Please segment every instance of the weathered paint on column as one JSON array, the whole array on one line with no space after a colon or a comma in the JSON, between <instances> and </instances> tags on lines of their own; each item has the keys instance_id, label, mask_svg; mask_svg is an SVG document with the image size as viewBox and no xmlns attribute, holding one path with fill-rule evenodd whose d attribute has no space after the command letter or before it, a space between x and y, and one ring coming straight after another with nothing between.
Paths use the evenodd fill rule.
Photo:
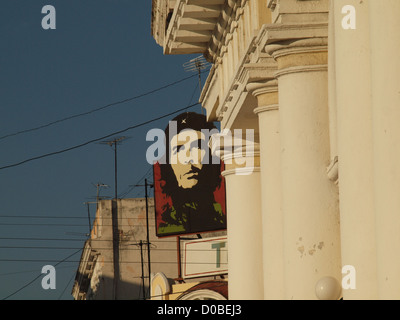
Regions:
<instances>
[{"instance_id":1,"label":"weathered paint on column","mask_svg":"<svg viewBox=\"0 0 400 320\"><path fill-rule=\"evenodd\" d=\"M400 61L399 57L400 47L399 36L400 32L400 1L392 0L379 1L369 0L370 27L372 103L373 131L374 173L377 248L379 299L400 299L400 208L400 90Z\"/></svg>"},{"instance_id":2,"label":"weathered paint on column","mask_svg":"<svg viewBox=\"0 0 400 320\"><path fill-rule=\"evenodd\" d=\"M369 93L371 89L370 65L368 4L353 0L335 0L331 7L332 27L335 46L329 53L335 56L335 64L329 72L335 72L337 120L339 171L340 216L341 227L342 264L355 266L356 274L356 288L343 290L343 299L377 299L376 241L375 234L375 218L373 188L372 114L371 98ZM342 8L347 5L352 5L356 10L356 29L343 29L342 20L345 16L342 12Z\"/></svg>"},{"instance_id":3,"label":"weathered paint on column","mask_svg":"<svg viewBox=\"0 0 400 320\"><path fill-rule=\"evenodd\" d=\"M341 272L339 216L337 187L327 176L326 169L330 161L327 68L327 42L325 38L296 40L288 44L275 44L267 46L278 63L279 100L282 186L282 207L284 231L284 255L285 295L286 299L317 299L315 288L318 281L325 276L333 276L340 284Z\"/></svg>"},{"instance_id":4,"label":"weathered paint on column","mask_svg":"<svg viewBox=\"0 0 400 320\"><path fill-rule=\"evenodd\" d=\"M278 90L277 80L271 79L267 81L251 83L247 86L247 90L251 92L257 99L258 104L254 111L258 116L259 123L261 186L261 195L263 242L264 299L269 300L284 299L284 293L283 250L283 219L281 209L281 183L280 160L280 152Z\"/></svg>"},{"instance_id":5,"label":"weathered paint on column","mask_svg":"<svg viewBox=\"0 0 400 320\"><path fill-rule=\"evenodd\" d=\"M232 164L222 173L226 180L227 219L228 241L228 270L229 283L228 287L230 300L259 300L263 299L263 280L262 257L262 237L261 214L260 174L259 165L259 155L255 154L255 165L253 168L243 167L239 168L235 167L235 160L243 161L234 155L224 156L222 160L227 161L229 157L234 157Z\"/></svg>"}]
</instances>

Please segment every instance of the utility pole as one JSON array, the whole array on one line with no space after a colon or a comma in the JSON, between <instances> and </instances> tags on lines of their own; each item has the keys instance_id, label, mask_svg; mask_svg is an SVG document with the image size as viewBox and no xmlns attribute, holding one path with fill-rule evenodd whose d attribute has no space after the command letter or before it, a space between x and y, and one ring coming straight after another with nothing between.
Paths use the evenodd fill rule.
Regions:
<instances>
[{"instance_id":1,"label":"utility pole","mask_svg":"<svg viewBox=\"0 0 400 320\"><path fill-rule=\"evenodd\" d=\"M149 284L149 291L151 287L151 276L150 249L149 230L149 221L148 202L148 195L147 188L148 184L147 183L147 179L145 179L145 192L146 210L146 217L147 235L147 239L148 264L148 274L149 280L148 278Z\"/></svg>"},{"instance_id":2,"label":"utility pole","mask_svg":"<svg viewBox=\"0 0 400 320\"><path fill-rule=\"evenodd\" d=\"M140 248L141 260L141 264L142 280L142 288L143 300L147 299L146 298L145 294L145 290L144 273L143 252L143 243L141 239L139 243Z\"/></svg>"},{"instance_id":3,"label":"utility pole","mask_svg":"<svg viewBox=\"0 0 400 320\"><path fill-rule=\"evenodd\" d=\"M114 271L113 286L113 299L116 300L118 299L118 286L120 278L119 251L119 244L120 240L119 238L118 215L118 204L117 197L118 199L117 178L117 146L120 142L127 138L123 136L121 137L117 137L111 140L105 141L100 142L100 144L106 144L113 148L114 145L114 164L115 186L115 197L112 203L112 228L113 250L113 267Z\"/></svg>"},{"instance_id":4,"label":"utility pole","mask_svg":"<svg viewBox=\"0 0 400 320\"><path fill-rule=\"evenodd\" d=\"M153 187L153 185L152 184L148 184L147 179L145 179L145 185L135 185L138 186L143 186L145 187L145 191L146 211L146 240L147 244L148 264L148 274L149 280L148 278L149 284L149 289L150 291L151 283L151 263L150 248L151 242L150 244L149 233L149 215L148 196L148 186Z\"/></svg>"}]
</instances>

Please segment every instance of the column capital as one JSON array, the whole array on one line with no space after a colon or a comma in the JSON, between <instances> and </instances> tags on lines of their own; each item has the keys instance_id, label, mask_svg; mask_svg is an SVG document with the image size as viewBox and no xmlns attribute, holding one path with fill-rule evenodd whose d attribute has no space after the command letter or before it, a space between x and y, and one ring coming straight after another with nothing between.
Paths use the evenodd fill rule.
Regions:
<instances>
[{"instance_id":1,"label":"column capital","mask_svg":"<svg viewBox=\"0 0 400 320\"><path fill-rule=\"evenodd\" d=\"M213 135L210 140L210 146L213 155L215 155L223 161L225 165L225 169L222 175L225 176L230 174L247 175L259 171L260 161L260 151L259 144L254 142L254 137L248 131L243 139L242 135L233 134L228 130L223 130L221 133Z\"/></svg>"},{"instance_id":2,"label":"column capital","mask_svg":"<svg viewBox=\"0 0 400 320\"><path fill-rule=\"evenodd\" d=\"M254 113L257 114L270 111L279 110L279 106L278 104L274 104L272 105L260 106L254 109Z\"/></svg>"},{"instance_id":3,"label":"column capital","mask_svg":"<svg viewBox=\"0 0 400 320\"><path fill-rule=\"evenodd\" d=\"M276 59L284 55L290 54L309 53L314 52L327 51L328 45L328 37L312 37L314 38L289 39L277 42L266 44L264 50Z\"/></svg>"},{"instance_id":4,"label":"column capital","mask_svg":"<svg viewBox=\"0 0 400 320\"><path fill-rule=\"evenodd\" d=\"M258 101L257 105L259 106L263 105L276 104L278 103L278 82L275 76L278 69L278 66L276 61L272 56L268 55L265 59L265 63L268 67L263 70L263 77L258 79L253 79L248 81L245 88L247 92L251 93Z\"/></svg>"},{"instance_id":5,"label":"column capital","mask_svg":"<svg viewBox=\"0 0 400 320\"><path fill-rule=\"evenodd\" d=\"M320 39L326 39L325 42L328 43L328 19L315 22L286 23L277 23L263 26L264 33L259 40L259 46L263 47L265 53L271 54L269 48L274 48L275 45L287 46L292 43L297 46L304 45L308 42L313 42L319 45Z\"/></svg>"},{"instance_id":6,"label":"column capital","mask_svg":"<svg viewBox=\"0 0 400 320\"><path fill-rule=\"evenodd\" d=\"M278 83L277 79L274 77L268 79L264 81L251 82L246 85L246 90L251 93L252 93L253 96L257 97L260 95L267 93L277 92L278 90Z\"/></svg>"},{"instance_id":7,"label":"column capital","mask_svg":"<svg viewBox=\"0 0 400 320\"><path fill-rule=\"evenodd\" d=\"M293 73L304 72L327 71L328 65L328 39L324 37L320 38L311 38L292 40L288 40L266 45L265 50L276 59L278 66L278 70L275 75L278 78L284 74Z\"/></svg>"},{"instance_id":8,"label":"column capital","mask_svg":"<svg viewBox=\"0 0 400 320\"><path fill-rule=\"evenodd\" d=\"M277 110L279 109L279 104L278 83L277 79L273 78L265 81L257 82L253 82L249 83L246 87L247 91L252 93L253 96L257 98L257 105L254 109L253 112L257 114L268 111Z\"/></svg>"}]
</instances>

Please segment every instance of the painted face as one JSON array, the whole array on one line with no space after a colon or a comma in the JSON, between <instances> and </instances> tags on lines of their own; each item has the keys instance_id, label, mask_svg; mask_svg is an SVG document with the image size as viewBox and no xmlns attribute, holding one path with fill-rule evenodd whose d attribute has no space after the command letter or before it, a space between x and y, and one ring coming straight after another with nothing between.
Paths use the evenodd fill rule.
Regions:
<instances>
[{"instance_id":1,"label":"painted face","mask_svg":"<svg viewBox=\"0 0 400 320\"><path fill-rule=\"evenodd\" d=\"M182 131L171 139L170 146L170 163L176 178L179 187L186 189L191 188L198 184L201 171L203 167L205 155L206 155L205 146L207 146L205 139L205 136L202 132L188 129Z\"/></svg>"}]
</instances>

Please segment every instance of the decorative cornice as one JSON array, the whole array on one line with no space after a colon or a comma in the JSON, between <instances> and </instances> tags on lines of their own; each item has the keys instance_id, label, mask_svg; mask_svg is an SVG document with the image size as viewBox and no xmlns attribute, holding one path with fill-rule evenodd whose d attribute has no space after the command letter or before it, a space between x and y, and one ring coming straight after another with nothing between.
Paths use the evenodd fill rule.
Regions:
<instances>
[{"instance_id":1,"label":"decorative cornice","mask_svg":"<svg viewBox=\"0 0 400 320\"><path fill-rule=\"evenodd\" d=\"M324 22L302 23L288 23L284 24L280 23L271 24L266 26L266 35L260 41L260 46L262 46L267 53L271 54L271 52L276 50L280 46L289 46L292 42L294 46L297 41L301 41L296 45L299 47L303 45L304 41L314 42L314 45L320 46L323 41L327 46L328 30L328 21ZM311 44L307 44L308 47ZM327 40L320 40L325 39Z\"/></svg>"},{"instance_id":2,"label":"decorative cornice","mask_svg":"<svg viewBox=\"0 0 400 320\"><path fill-rule=\"evenodd\" d=\"M301 21L304 23L313 22L317 19L321 20L327 17L329 10L329 2L334 0L267 0L267 6L271 11L272 22L289 23L295 21Z\"/></svg>"},{"instance_id":3,"label":"decorative cornice","mask_svg":"<svg viewBox=\"0 0 400 320\"><path fill-rule=\"evenodd\" d=\"M233 98L239 99L239 95L235 92L239 91L243 94L247 94L249 90L248 91L247 85L252 82L273 81L275 78L275 73L277 70L277 63L271 56L265 53L260 53L259 41L258 37L254 37L251 42L238 67L237 66L237 71L231 82L223 101L220 105L216 112L219 122L224 117L224 113L228 111L228 105L232 105Z\"/></svg>"},{"instance_id":4,"label":"decorative cornice","mask_svg":"<svg viewBox=\"0 0 400 320\"><path fill-rule=\"evenodd\" d=\"M245 5L249 0L214 0L210 1L186 0L177 0L170 19L168 23L163 46L165 54L194 53L203 53L205 57L209 62L218 63L220 58L224 55L231 40L233 31L238 27L240 18L243 14ZM159 22L166 14L161 9L157 12L160 17L155 16L157 10L153 9L153 21ZM154 6L158 2L152 2Z\"/></svg>"},{"instance_id":5,"label":"decorative cornice","mask_svg":"<svg viewBox=\"0 0 400 320\"><path fill-rule=\"evenodd\" d=\"M243 9L246 4L249 0L244 0L238 1L228 0L227 5L223 8L222 13L216 26L211 37L211 39L208 45L208 49L205 55L206 59L210 62L216 63L220 63L221 60L224 54L227 50L227 47L232 39L232 35L234 31L238 26L240 17L242 16L244 11Z\"/></svg>"},{"instance_id":6,"label":"decorative cornice","mask_svg":"<svg viewBox=\"0 0 400 320\"><path fill-rule=\"evenodd\" d=\"M217 72L220 62L226 51L226 47L222 45L219 50L215 51L216 59L202 92L200 102L205 105L208 114L211 114L213 119L219 121L229 127L237 113L235 108L245 101L250 92L253 96L262 93L254 88L258 84L248 84L255 82L273 81L283 68L288 72L308 72L320 70L325 70L325 60L327 53L328 22L326 13L321 11L317 13L300 12L302 19L297 20L283 19L285 23L264 24L248 43L245 52L241 53L240 60L233 65L224 65L224 70L229 70L229 77ZM291 11L286 3L276 1L277 6L276 10L284 9ZM303 61L306 66L299 62L302 54L306 55ZM224 63L232 63L232 59L224 59ZM291 2L293 7L296 1L292 0L285 0ZM291 59L291 55L296 55L297 60ZM324 6L317 4L318 10ZM304 69L291 68L300 66ZM227 27L223 31L229 33ZM269 103L261 102L261 106ZM231 26L237 25L232 21ZM277 104L276 100L270 104ZM221 80L221 76L227 77ZM304 6L310 7L309 3ZM223 80L224 86L220 85ZM216 85L219 90L215 89Z\"/></svg>"}]
</instances>

